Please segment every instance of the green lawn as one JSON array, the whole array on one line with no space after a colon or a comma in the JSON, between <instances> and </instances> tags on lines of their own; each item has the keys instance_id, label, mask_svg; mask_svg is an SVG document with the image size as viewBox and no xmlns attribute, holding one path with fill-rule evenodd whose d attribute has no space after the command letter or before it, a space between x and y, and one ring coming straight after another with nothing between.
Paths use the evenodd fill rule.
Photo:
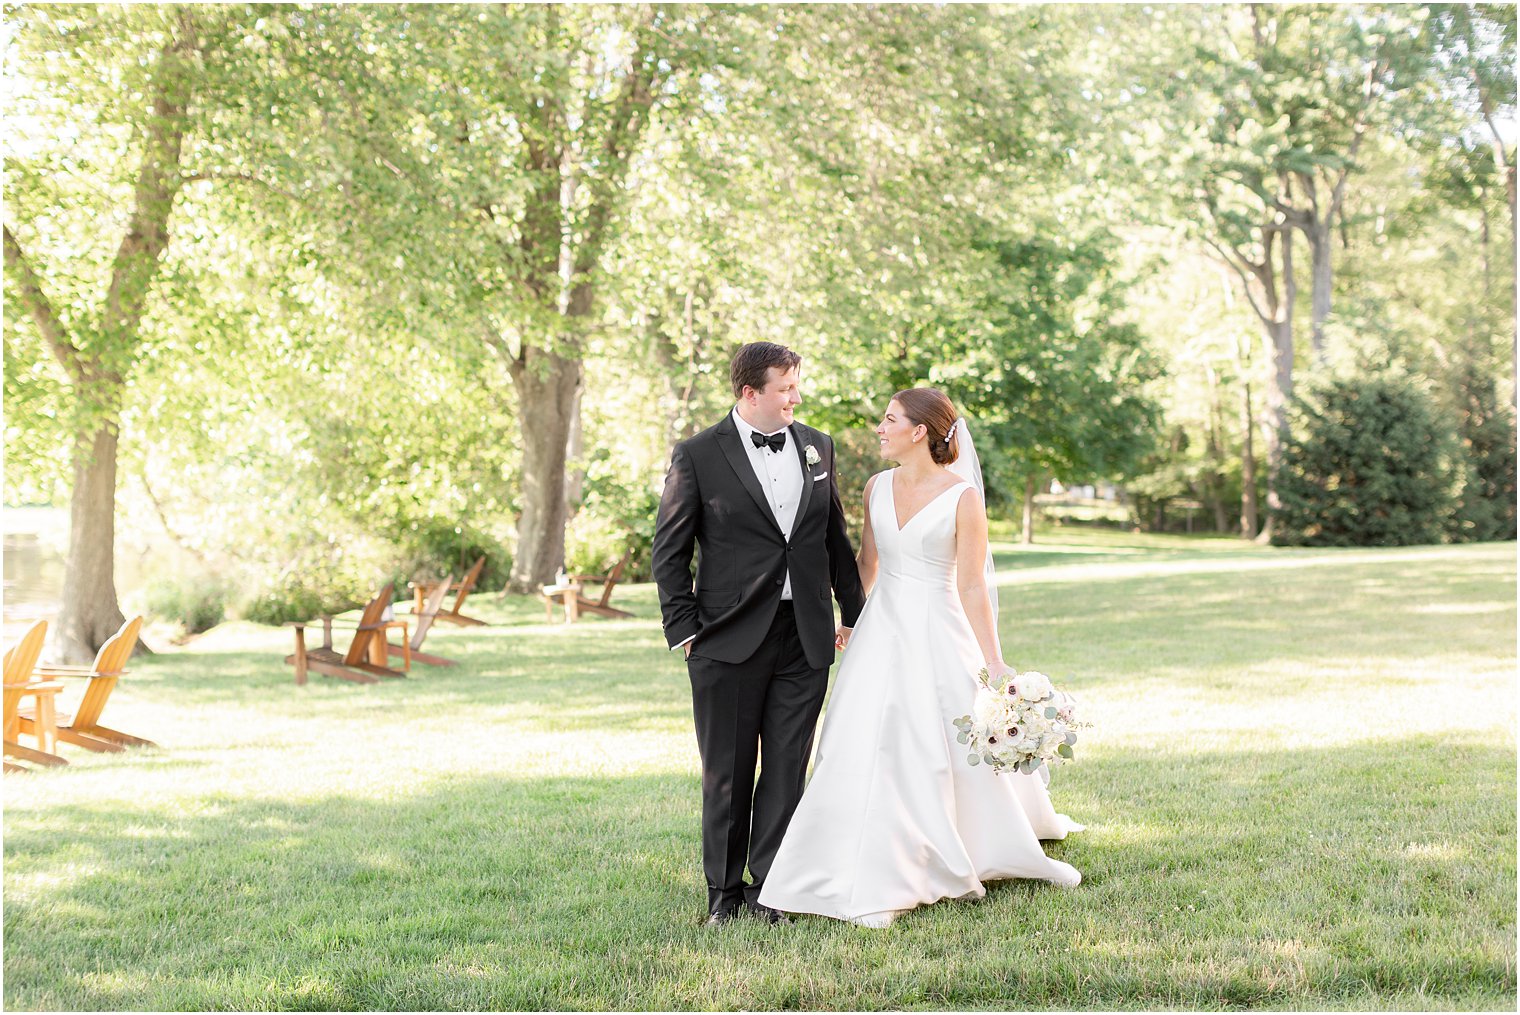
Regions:
<instances>
[{"instance_id":1,"label":"green lawn","mask_svg":"<svg viewBox=\"0 0 1520 1015\"><path fill-rule=\"evenodd\" d=\"M699 864L697 762L684 669L663 647L652 586L618 589L638 620L547 627L536 601L472 598L490 629L438 631L428 646L465 664L375 686L292 682L286 633L237 623L143 664L122 682L104 720L163 746L112 757L66 748L69 769L5 778L4 1004L11 1009L881 1009L1380 1008L1513 1010L1516 997L1515 545L1334 552L1266 550L1238 543L1063 529L1030 550L997 544L1009 661L1046 670L1082 696L1096 725L1053 787L1058 806L1090 829L1048 849L1086 873L1076 892L1017 882L995 885L985 900L921 909L881 932L810 918L779 929L746 920L713 934L700 928L705 899Z\"/></svg>"}]
</instances>

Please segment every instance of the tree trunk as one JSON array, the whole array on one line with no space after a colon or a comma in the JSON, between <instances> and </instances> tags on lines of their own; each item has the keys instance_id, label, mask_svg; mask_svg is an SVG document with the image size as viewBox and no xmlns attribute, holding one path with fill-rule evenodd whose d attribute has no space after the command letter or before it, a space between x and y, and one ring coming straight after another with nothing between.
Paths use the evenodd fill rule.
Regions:
<instances>
[{"instance_id":1,"label":"tree trunk","mask_svg":"<svg viewBox=\"0 0 1520 1015\"><path fill-rule=\"evenodd\" d=\"M1212 367L1207 367L1206 374L1210 389L1210 410L1207 427L1208 448L1211 467L1209 480L1204 486L1204 493L1214 516L1214 532L1225 533L1229 525L1224 503L1223 428L1223 413L1220 396L1220 386L1216 372Z\"/></svg>"},{"instance_id":2,"label":"tree trunk","mask_svg":"<svg viewBox=\"0 0 1520 1015\"><path fill-rule=\"evenodd\" d=\"M569 466L567 470L565 496L567 507L567 518L578 510L583 497L586 472L582 459L584 452L584 435L581 412L581 404L584 391L584 385L577 385L574 396L574 403L570 409L570 431L568 436L566 453Z\"/></svg>"},{"instance_id":3,"label":"tree trunk","mask_svg":"<svg viewBox=\"0 0 1520 1015\"><path fill-rule=\"evenodd\" d=\"M552 300L563 330L548 349L523 344L520 355L509 358L509 371L517 393L522 441L522 509L519 515L516 550L506 592L531 593L552 581L565 564L565 527L568 520L567 487L579 487L581 477L567 477L567 451L578 429L583 372L581 342L594 309L593 277L609 244L624 199L622 182L656 94L655 64L645 59L642 43L634 50L611 107L611 119L602 135L578 134L568 92L538 103L532 115L537 121L525 147L538 184L521 229L527 291L542 305ZM552 4L546 10L551 38L559 34L559 16ZM577 192L589 186L591 194L582 213ZM650 10L648 29L659 17ZM597 172L587 175L586 166L594 164Z\"/></svg>"},{"instance_id":4,"label":"tree trunk","mask_svg":"<svg viewBox=\"0 0 1520 1015\"><path fill-rule=\"evenodd\" d=\"M518 520L516 552L510 575L509 590L520 593L537 592L542 585L551 584L564 565L565 527L567 519L566 480L567 449L582 376L581 361L525 345L520 358L511 364L511 376L518 395L518 414L522 443L522 509Z\"/></svg>"},{"instance_id":5,"label":"tree trunk","mask_svg":"<svg viewBox=\"0 0 1520 1015\"><path fill-rule=\"evenodd\" d=\"M1034 523L1034 499L1037 487L1037 479L1033 473L1025 475L1024 495L1022 509L1022 522L1021 545L1032 545L1034 541L1033 527Z\"/></svg>"},{"instance_id":6,"label":"tree trunk","mask_svg":"<svg viewBox=\"0 0 1520 1015\"><path fill-rule=\"evenodd\" d=\"M1267 353L1272 363L1265 401L1265 417L1261 422L1267 442L1267 495L1268 511L1266 523L1256 537L1259 542L1270 542L1273 520L1271 512L1281 506L1276 491L1276 472L1280 459L1287 406L1292 397L1294 356L1293 319L1297 295L1297 284L1294 274L1292 238L1294 228L1281 213L1274 212L1269 220L1258 227L1262 255L1260 260L1253 260L1242 250L1211 240L1207 241L1225 263L1235 270L1241 279L1246 297L1262 326ZM1217 221L1219 214L1208 206ZM1275 253L1280 241L1281 254Z\"/></svg>"},{"instance_id":7,"label":"tree trunk","mask_svg":"<svg viewBox=\"0 0 1520 1015\"><path fill-rule=\"evenodd\" d=\"M1253 432L1255 425L1250 381L1245 380L1241 410L1241 425L1243 433L1242 462L1242 496L1241 537L1247 539L1253 539L1257 536L1258 512L1256 481L1256 467Z\"/></svg>"},{"instance_id":8,"label":"tree trunk","mask_svg":"<svg viewBox=\"0 0 1520 1015\"><path fill-rule=\"evenodd\" d=\"M1332 261L1332 236L1333 222L1328 219L1324 221L1316 220L1309 222L1304 230L1310 246L1311 256L1311 326L1310 339L1312 359L1316 365L1323 365L1325 358L1324 326L1332 307L1333 266ZM1290 254L1285 248L1285 259L1290 258Z\"/></svg>"},{"instance_id":9,"label":"tree trunk","mask_svg":"<svg viewBox=\"0 0 1520 1015\"><path fill-rule=\"evenodd\" d=\"M1282 507L1277 491L1277 477L1287 422L1287 407L1293 396L1293 368L1294 364L1293 315L1297 293L1292 252L1292 229L1284 229L1281 233L1281 274L1283 289L1281 301L1274 309L1272 319L1264 322L1273 367L1266 396L1267 478L1267 519L1257 538L1259 542L1270 542L1276 513Z\"/></svg>"},{"instance_id":10,"label":"tree trunk","mask_svg":"<svg viewBox=\"0 0 1520 1015\"><path fill-rule=\"evenodd\" d=\"M1481 232L1480 239L1482 254L1484 305L1492 306L1492 249L1487 188L1480 185L1479 200ZM1520 389L1520 332L1515 314L1509 314L1507 323L1511 334L1512 360L1511 387L1511 407L1517 406L1517 393ZM1514 239L1513 224L1513 190L1510 194L1512 231L1511 235L1512 243ZM1514 291L1511 287L1510 295L1513 299Z\"/></svg>"},{"instance_id":11,"label":"tree trunk","mask_svg":"<svg viewBox=\"0 0 1520 1015\"><path fill-rule=\"evenodd\" d=\"M73 456L73 484L70 515L70 544L66 563L62 607L52 639L51 655L64 663L89 663L102 644L121 627L125 619L120 609L114 584L114 518L118 436L114 423L92 423L93 431L78 434Z\"/></svg>"}]
</instances>

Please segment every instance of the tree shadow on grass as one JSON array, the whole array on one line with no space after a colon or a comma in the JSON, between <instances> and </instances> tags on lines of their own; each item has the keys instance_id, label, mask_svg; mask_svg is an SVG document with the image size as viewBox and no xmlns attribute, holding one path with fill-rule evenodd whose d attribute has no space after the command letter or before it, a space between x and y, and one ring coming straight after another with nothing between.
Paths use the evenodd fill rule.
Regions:
<instances>
[{"instance_id":1,"label":"tree shadow on grass","mask_svg":"<svg viewBox=\"0 0 1520 1015\"><path fill-rule=\"evenodd\" d=\"M312 672L305 687L295 685L293 668L283 662L287 646L256 651L187 652L158 658L129 678L146 693L161 693L156 684L186 704L210 703L259 706L282 702L421 696L461 707L476 705L554 705L557 709L610 698L634 686L659 698L659 686L668 685L687 695L684 667L666 648L657 624L634 620L617 623L588 623L571 627L531 625L445 631L430 637L425 650L456 661L457 667L436 667L416 662L405 677L360 685ZM393 657L390 664L399 670L401 661Z\"/></svg>"},{"instance_id":2,"label":"tree shadow on grass","mask_svg":"<svg viewBox=\"0 0 1520 1015\"><path fill-rule=\"evenodd\" d=\"M1085 885L1070 893L1027 882L997 883L982 903L928 906L879 933L812 917L776 930L748 920L715 935L703 931L695 776L442 780L425 792L392 799L361 799L338 792L316 803L234 797L184 800L177 806L37 808L6 816L5 1002L12 1008L542 1009L1314 1007L1398 1005L1401 996L1454 1005L1514 996L1515 904L1514 756L1512 748L1419 740L1280 754L1252 751L1091 758L1057 776L1055 800L1090 830L1047 848L1085 871Z\"/></svg>"},{"instance_id":3,"label":"tree shadow on grass","mask_svg":"<svg viewBox=\"0 0 1520 1015\"><path fill-rule=\"evenodd\" d=\"M1356 655L1371 663L1385 660L1391 670L1438 647L1442 653L1510 656L1515 630L1513 565L1497 562L1487 567L1466 560L1428 561L1402 566L1348 561L1338 566L1305 570L1176 574L1002 588L1004 642L1025 658L1060 661L1067 668L1129 680L1137 662L1152 674L1161 666L1169 679L1186 679L1190 670L1217 670L1222 664L1242 667L1271 662L1316 662Z\"/></svg>"},{"instance_id":4,"label":"tree shadow on grass","mask_svg":"<svg viewBox=\"0 0 1520 1015\"><path fill-rule=\"evenodd\" d=\"M1511 656L1514 637L1513 562L1456 557L1407 563L1357 562L1349 556L1343 565L1284 571L1197 573L1009 586L1002 594L1004 648L1015 665L1043 669L1079 691L1148 681L1195 690L1227 690L1241 703L1279 699L1283 690L1341 679L1353 670L1382 685L1414 680L1409 664L1439 650L1443 667L1490 666ZM189 711L226 720L241 713L267 722L288 713L340 721L356 714L408 713L499 718L570 732L612 725L634 730L665 730L690 723L689 685L679 657L669 651L653 618L551 626L518 603L517 616L485 629L441 629L427 646L462 663L453 669L417 665L407 679L360 686L313 674L307 686L295 687L282 642L264 651L184 652L144 662L121 681L106 720L173 749ZM635 587L630 601L652 597L649 587Z\"/></svg>"}]
</instances>

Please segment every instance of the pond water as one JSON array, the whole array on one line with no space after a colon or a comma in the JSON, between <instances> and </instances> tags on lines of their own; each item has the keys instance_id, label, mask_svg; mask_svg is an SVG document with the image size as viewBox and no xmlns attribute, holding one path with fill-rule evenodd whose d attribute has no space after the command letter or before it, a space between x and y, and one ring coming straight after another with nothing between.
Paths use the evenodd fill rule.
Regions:
<instances>
[{"instance_id":1,"label":"pond water","mask_svg":"<svg viewBox=\"0 0 1520 1015\"><path fill-rule=\"evenodd\" d=\"M68 510L64 508L6 506L3 510L3 635L8 645L22 631L37 620L54 620L61 606L68 539ZM154 559L152 554L135 552L124 546L118 532L116 579L118 598L125 599L140 590L149 578L148 570Z\"/></svg>"},{"instance_id":2,"label":"pond water","mask_svg":"<svg viewBox=\"0 0 1520 1015\"><path fill-rule=\"evenodd\" d=\"M68 545L69 512L66 507L5 506L0 513L0 528L3 532L3 632L7 645L38 619L53 621L60 610ZM124 610L141 609L142 592L152 579L183 573L191 567L184 551L161 532L123 532L118 521L115 569L116 592Z\"/></svg>"},{"instance_id":3,"label":"pond water","mask_svg":"<svg viewBox=\"0 0 1520 1015\"><path fill-rule=\"evenodd\" d=\"M27 507L4 507L3 513L3 561L4 626L8 641L14 628L28 626L37 619L51 619L58 611L63 585L69 514L63 509Z\"/></svg>"}]
</instances>

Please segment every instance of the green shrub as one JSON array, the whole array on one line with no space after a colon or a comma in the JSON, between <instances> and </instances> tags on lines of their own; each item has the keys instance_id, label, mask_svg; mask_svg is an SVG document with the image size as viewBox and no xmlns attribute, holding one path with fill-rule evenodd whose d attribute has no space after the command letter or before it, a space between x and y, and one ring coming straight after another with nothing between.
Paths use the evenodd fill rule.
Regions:
<instances>
[{"instance_id":1,"label":"green shrub","mask_svg":"<svg viewBox=\"0 0 1520 1015\"><path fill-rule=\"evenodd\" d=\"M481 590L497 590L505 586L511 567L511 556L499 540L468 525L442 519L432 518L413 522L399 537L401 558L398 570L408 581L418 577L435 580L451 574L457 582L481 555L487 559L475 586ZM398 586L398 594L405 596L404 582Z\"/></svg>"},{"instance_id":2,"label":"green shrub","mask_svg":"<svg viewBox=\"0 0 1520 1015\"><path fill-rule=\"evenodd\" d=\"M202 576L187 579L175 578L160 579L151 583L145 591L143 600L146 611L156 617L180 623L188 634L201 633L221 623L226 614L232 588L224 581L215 577Z\"/></svg>"},{"instance_id":3,"label":"green shrub","mask_svg":"<svg viewBox=\"0 0 1520 1015\"><path fill-rule=\"evenodd\" d=\"M340 613L364 604L372 598L380 583L373 575L374 568L360 568L344 557L322 558L313 555L268 582L242 605L241 616L254 622L277 625L296 620L308 620L320 615Z\"/></svg>"},{"instance_id":4,"label":"green shrub","mask_svg":"<svg viewBox=\"0 0 1520 1015\"><path fill-rule=\"evenodd\" d=\"M1276 518L1273 540L1284 545L1388 546L1439 543L1448 532L1456 502L1455 440L1450 429L1439 420L1428 397L1407 380L1382 376L1335 379L1312 389L1295 403L1277 477L1277 490L1283 506Z\"/></svg>"},{"instance_id":5,"label":"green shrub","mask_svg":"<svg viewBox=\"0 0 1520 1015\"><path fill-rule=\"evenodd\" d=\"M566 570L572 573L601 573L612 567L627 552L633 552L623 578L628 581L646 580L651 573L651 553L659 499L649 476L615 459L604 449L598 449L587 458L580 506L566 527Z\"/></svg>"},{"instance_id":6,"label":"green shrub","mask_svg":"<svg viewBox=\"0 0 1520 1015\"><path fill-rule=\"evenodd\" d=\"M1457 430L1463 451L1463 483L1453 522L1453 538L1459 541L1515 540L1516 536L1516 428L1513 412L1499 397L1492 372L1467 363L1457 380L1459 398Z\"/></svg>"},{"instance_id":7,"label":"green shrub","mask_svg":"<svg viewBox=\"0 0 1520 1015\"><path fill-rule=\"evenodd\" d=\"M840 493L841 503L852 540L858 545L864 527L864 488L869 478L893 465L881 457L879 440L872 430L864 425L839 429L831 435L834 445L834 466L832 479Z\"/></svg>"},{"instance_id":8,"label":"green shrub","mask_svg":"<svg viewBox=\"0 0 1520 1015\"><path fill-rule=\"evenodd\" d=\"M596 516L583 509L575 515L567 525L565 539L566 571L573 574L605 573L618 561L629 548L630 538L628 531L613 521ZM636 562L630 561L629 569L625 569L625 577L630 577L636 572Z\"/></svg>"}]
</instances>

